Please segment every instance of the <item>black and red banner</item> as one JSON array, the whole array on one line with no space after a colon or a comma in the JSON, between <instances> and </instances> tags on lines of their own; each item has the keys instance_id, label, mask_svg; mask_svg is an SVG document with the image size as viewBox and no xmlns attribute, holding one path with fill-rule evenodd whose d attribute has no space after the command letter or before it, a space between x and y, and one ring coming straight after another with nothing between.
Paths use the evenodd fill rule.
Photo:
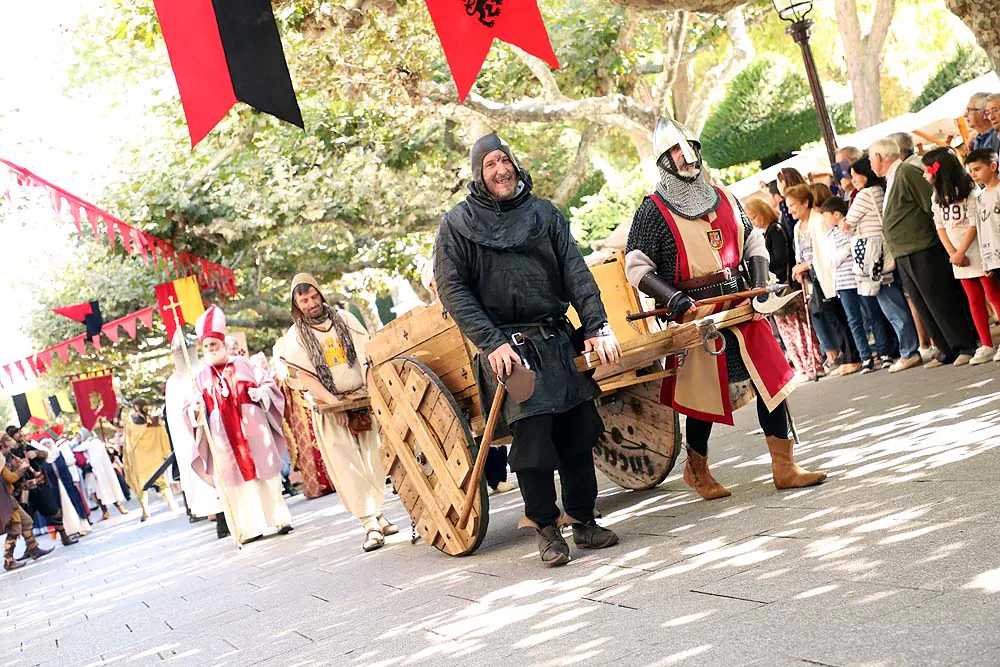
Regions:
<instances>
[{"instance_id":1,"label":"black and red banner","mask_svg":"<svg viewBox=\"0 0 1000 667\"><path fill-rule=\"evenodd\" d=\"M207 135L238 100L262 111L300 127L303 122L284 55L270 0L153 0L179 90L193 147Z\"/></svg>"},{"instance_id":2,"label":"black and red banner","mask_svg":"<svg viewBox=\"0 0 1000 667\"><path fill-rule=\"evenodd\" d=\"M553 50L536 0L425 0L457 87L460 101L464 101L474 83L491 47L494 38L519 47L558 69L559 63Z\"/></svg>"}]
</instances>

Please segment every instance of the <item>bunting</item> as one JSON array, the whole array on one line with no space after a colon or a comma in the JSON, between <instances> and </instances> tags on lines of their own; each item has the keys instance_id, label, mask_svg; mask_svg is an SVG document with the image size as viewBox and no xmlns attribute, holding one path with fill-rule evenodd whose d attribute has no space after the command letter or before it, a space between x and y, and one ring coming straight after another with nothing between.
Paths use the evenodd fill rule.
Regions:
<instances>
[{"instance_id":1,"label":"bunting","mask_svg":"<svg viewBox=\"0 0 1000 667\"><path fill-rule=\"evenodd\" d=\"M147 266L155 263L157 250L163 258L181 255L188 261L171 263L163 262L165 270L176 278L194 275L203 289L212 288L229 297L236 296L236 284L233 270L220 264L183 252L177 252L170 243L151 235L120 220L111 214L55 185L25 168L0 158L1 172L7 171L7 191L14 184L23 187L39 187L48 191L50 203L56 215L62 219L66 214L71 217L78 234L83 235L88 227L92 231L95 239L106 238L114 250L118 241L130 256L140 255Z\"/></svg>"},{"instance_id":2,"label":"bunting","mask_svg":"<svg viewBox=\"0 0 1000 667\"><path fill-rule=\"evenodd\" d=\"M11 387L40 376L52 367L54 355L65 363L69 361L69 349L73 349L81 356L87 356L86 344L88 340L97 352L101 349L100 335L89 339L84 333L56 345L34 353L22 359L0 365L3 371L0 375L0 387ZM120 338L119 328L124 329L131 339L135 340L137 333L137 323L141 323L148 329L153 330L153 317L156 307L151 306L107 323L99 330L113 343L117 343Z\"/></svg>"}]
</instances>

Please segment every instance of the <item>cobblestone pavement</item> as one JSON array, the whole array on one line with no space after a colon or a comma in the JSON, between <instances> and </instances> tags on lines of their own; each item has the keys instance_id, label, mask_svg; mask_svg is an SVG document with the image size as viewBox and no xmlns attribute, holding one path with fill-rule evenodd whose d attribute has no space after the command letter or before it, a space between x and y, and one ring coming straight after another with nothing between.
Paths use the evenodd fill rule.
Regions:
<instances>
[{"instance_id":1,"label":"cobblestone pavement","mask_svg":"<svg viewBox=\"0 0 1000 667\"><path fill-rule=\"evenodd\" d=\"M289 536L268 538L237 551L230 541L216 541L213 525L169 515L161 503L145 525L135 513L103 523L77 546L64 548L16 573L0 574L0 665L445 665L870 665L1000 665L1000 426L998 366L948 368L825 380L801 387L791 399L802 443L797 449L799 462L832 474L821 488L777 492L770 482L769 458L752 407L739 412L736 429L718 428L709 454L717 478L733 490L732 498L702 502L681 481L682 460L664 484L648 492L626 492L604 480L598 506L623 542L602 552L575 552L573 563L553 571L539 565L533 539L515 530L522 508L517 492L492 497L490 530L482 549L468 558L450 558L422 544L413 546L405 529L377 553L362 553L363 533L334 497L291 502L297 530ZM410 524L400 503L390 495L385 512L402 527Z\"/></svg>"}]
</instances>

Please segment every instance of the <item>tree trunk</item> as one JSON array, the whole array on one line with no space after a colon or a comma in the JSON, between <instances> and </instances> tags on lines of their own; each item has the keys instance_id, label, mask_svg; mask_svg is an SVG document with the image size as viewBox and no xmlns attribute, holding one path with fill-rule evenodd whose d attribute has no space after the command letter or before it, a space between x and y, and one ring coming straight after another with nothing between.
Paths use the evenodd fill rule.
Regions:
<instances>
[{"instance_id":1,"label":"tree trunk","mask_svg":"<svg viewBox=\"0 0 1000 667\"><path fill-rule=\"evenodd\" d=\"M863 129L882 121L882 97L880 87L880 72L883 47L894 11L895 0L877 0L869 34L863 37L855 0L835 0L836 17L847 63L848 75L851 82L857 129Z\"/></svg>"},{"instance_id":2,"label":"tree trunk","mask_svg":"<svg viewBox=\"0 0 1000 667\"><path fill-rule=\"evenodd\" d=\"M945 0L945 4L955 15L959 17L974 34L978 43L985 51L989 57L995 71L1000 72L1000 7L995 2L982 0Z\"/></svg>"}]
</instances>

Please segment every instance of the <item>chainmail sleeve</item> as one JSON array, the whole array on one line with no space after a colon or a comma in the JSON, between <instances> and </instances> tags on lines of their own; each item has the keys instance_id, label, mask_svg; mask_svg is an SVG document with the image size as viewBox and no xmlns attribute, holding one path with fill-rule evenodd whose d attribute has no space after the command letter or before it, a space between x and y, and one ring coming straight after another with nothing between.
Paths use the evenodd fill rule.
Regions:
<instances>
[{"instance_id":1,"label":"chainmail sleeve","mask_svg":"<svg viewBox=\"0 0 1000 667\"><path fill-rule=\"evenodd\" d=\"M656 267L656 274L672 284L678 281L676 258L677 254L676 243L669 227L653 201L648 197L641 203L634 216L626 245L626 261L628 265L628 255L634 251L642 252Z\"/></svg>"}]
</instances>

